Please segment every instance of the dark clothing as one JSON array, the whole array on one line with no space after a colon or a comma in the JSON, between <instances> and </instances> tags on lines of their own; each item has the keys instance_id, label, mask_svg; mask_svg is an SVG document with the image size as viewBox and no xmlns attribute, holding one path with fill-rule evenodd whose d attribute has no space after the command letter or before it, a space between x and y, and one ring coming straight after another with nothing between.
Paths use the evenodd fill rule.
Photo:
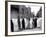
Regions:
<instances>
[{"instance_id":1,"label":"dark clothing","mask_svg":"<svg viewBox=\"0 0 46 37\"><path fill-rule=\"evenodd\" d=\"M21 28L19 27L21 27L20 23L20 19L18 17L18 26L20 30Z\"/></svg>"},{"instance_id":2,"label":"dark clothing","mask_svg":"<svg viewBox=\"0 0 46 37\"><path fill-rule=\"evenodd\" d=\"M13 32L14 31L13 27L13 23L11 19L11 31Z\"/></svg>"},{"instance_id":3,"label":"dark clothing","mask_svg":"<svg viewBox=\"0 0 46 37\"><path fill-rule=\"evenodd\" d=\"M25 22L23 18L22 23L22 29L25 29Z\"/></svg>"},{"instance_id":4,"label":"dark clothing","mask_svg":"<svg viewBox=\"0 0 46 37\"><path fill-rule=\"evenodd\" d=\"M33 22L34 25L34 28L38 27L37 26L37 18L35 19L33 19L34 24Z\"/></svg>"}]
</instances>

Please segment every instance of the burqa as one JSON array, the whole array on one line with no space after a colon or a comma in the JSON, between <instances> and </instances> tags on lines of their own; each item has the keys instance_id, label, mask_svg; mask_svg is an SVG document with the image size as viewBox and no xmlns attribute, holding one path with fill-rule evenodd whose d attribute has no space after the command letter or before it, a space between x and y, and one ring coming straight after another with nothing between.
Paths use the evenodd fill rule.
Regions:
<instances>
[{"instance_id":1,"label":"burqa","mask_svg":"<svg viewBox=\"0 0 46 37\"><path fill-rule=\"evenodd\" d=\"M20 18L18 18L18 23L19 31L21 29L20 26Z\"/></svg>"},{"instance_id":2,"label":"burqa","mask_svg":"<svg viewBox=\"0 0 46 37\"><path fill-rule=\"evenodd\" d=\"M13 32L14 31L13 27L13 23L11 19L11 31Z\"/></svg>"},{"instance_id":3,"label":"burqa","mask_svg":"<svg viewBox=\"0 0 46 37\"><path fill-rule=\"evenodd\" d=\"M25 22L23 18L22 23L22 29L25 29Z\"/></svg>"},{"instance_id":4,"label":"burqa","mask_svg":"<svg viewBox=\"0 0 46 37\"><path fill-rule=\"evenodd\" d=\"M37 18L33 19L34 24L33 22L34 25L34 28L38 27L37 26Z\"/></svg>"}]
</instances>

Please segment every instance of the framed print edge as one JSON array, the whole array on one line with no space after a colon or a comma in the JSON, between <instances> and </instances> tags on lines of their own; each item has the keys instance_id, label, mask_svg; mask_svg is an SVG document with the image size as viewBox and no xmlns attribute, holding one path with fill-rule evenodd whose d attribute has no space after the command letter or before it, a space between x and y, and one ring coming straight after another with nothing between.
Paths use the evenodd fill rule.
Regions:
<instances>
[{"instance_id":1,"label":"framed print edge","mask_svg":"<svg viewBox=\"0 0 46 37\"><path fill-rule=\"evenodd\" d=\"M19 36L30 35L38 35L45 34L45 3L37 2L32 2L20 1L5 1L5 36ZM43 33L39 33L29 34L24 34L12 35L8 35L8 2L15 2L26 3L33 3L40 4L44 4L44 32Z\"/></svg>"},{"instance_id":2,"label":"framed print edge","mask_svg":"<svg viewBox=\"0 0 46 37\"><path fill-rule=\"evenodd\" d=\"M8 11L7 5L8 5L7 1L5 1L5 36L9 35L8 34L8 26L7 28L8 24L8 13L7 15Z\"/></svg>"}]
</instances>

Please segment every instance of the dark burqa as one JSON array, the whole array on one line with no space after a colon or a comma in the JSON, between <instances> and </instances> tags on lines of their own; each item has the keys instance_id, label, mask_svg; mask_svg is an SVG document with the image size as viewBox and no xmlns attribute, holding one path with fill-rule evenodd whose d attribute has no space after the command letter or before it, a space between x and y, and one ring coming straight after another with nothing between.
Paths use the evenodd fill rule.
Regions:
<instances>
[{"instance_id":1,"label":"dark burqa","mask_svg":"<svg viewBox=\"0 0 46 37\"><path fill-rule=\"evenodd\" d=\"M11 19L11 31L13 32L14 31L13 27L13 23Z\"/></svg>"},{"instance_id":2,"label":"dark burqa","mask_svg":"<svg viewBox=\"0 0 46 37\"><path fill-rule=\"evenodd\" d=\"M37 26L37 18L33 19L34 24L33 22L34 25L34 28L38 27Z\"/></svg>"},{"instance_id":3,"label":"dark burqa","mask_svg":"<svg viewBox=\"0 0 46 37\"><path fill-rule=\"evenodd\" d=\"M18 17L18 25L19 29L21 29L20 26L20 19Z\"/></svg>"},{"instance_id":4,"label":"dark burqa","mask_svg":"<svg viewBox=\"0 0 46 37\"><path fill-rule=\"evenodd\" d=\"M25 29L25 22L23 18L22 23L22 29Z\"/></svg>"}]
</instances>

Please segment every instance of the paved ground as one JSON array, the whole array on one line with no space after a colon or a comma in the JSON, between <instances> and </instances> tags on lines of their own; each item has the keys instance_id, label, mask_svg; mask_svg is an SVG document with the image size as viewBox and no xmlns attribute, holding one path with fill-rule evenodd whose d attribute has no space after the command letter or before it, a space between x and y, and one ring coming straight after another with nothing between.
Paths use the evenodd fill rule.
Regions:
<instances>
[{"instance_id":1,"label":"paved ground","mask_svg":"<svg viewBox=\"0 0 46 37\"><path fill-rule=\"evenodd\" d=\"M34 28L32 29L28 29L17 31L20 32L24 32L35 31L40 31L42 29L38 28Z\"/></svg>"}]
</instances>

